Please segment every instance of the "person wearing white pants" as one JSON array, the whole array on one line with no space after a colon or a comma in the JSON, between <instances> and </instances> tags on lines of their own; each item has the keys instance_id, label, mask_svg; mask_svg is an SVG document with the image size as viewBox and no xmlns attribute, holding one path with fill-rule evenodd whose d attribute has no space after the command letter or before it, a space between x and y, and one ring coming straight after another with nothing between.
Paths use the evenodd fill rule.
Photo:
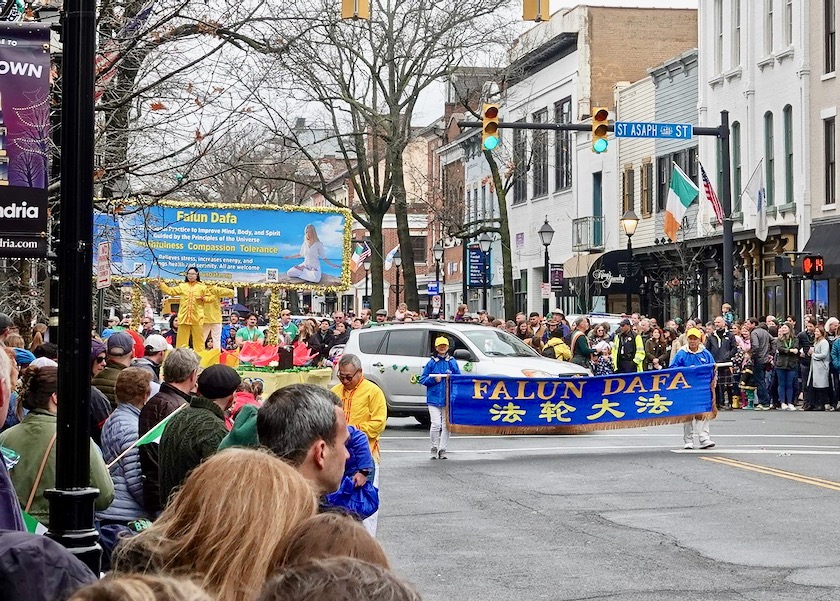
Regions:
<instances>
[{"instance_id":1,"label":"person wearing white pants","mask_svg":"<svg viewBox=\"0 0 840 601\"><path fill-rule=\"evenodd\" d=\"M435 341L435 353L426 365L418 382L427 387L427 404L430 416L431 426L430 431L431 453L430 459L434 460L438 459L442 460L447 459L446 452L449 436L444 413L446 406L446 379L451 375L460 373L457 361L448 354L449 342L445 336L439 336Z\"/></svg>"}]
</instances>

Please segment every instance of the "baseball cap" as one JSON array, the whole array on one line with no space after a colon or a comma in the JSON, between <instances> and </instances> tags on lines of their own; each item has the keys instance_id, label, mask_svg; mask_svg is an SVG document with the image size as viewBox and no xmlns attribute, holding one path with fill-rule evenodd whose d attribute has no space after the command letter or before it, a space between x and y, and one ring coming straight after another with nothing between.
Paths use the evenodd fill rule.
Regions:
<instances>
[{"instance_id":1,"label":"baseball cap","mask_svg":"<svg viewBox=\"0 0 840 601\"><path fill-rule=\"evenodd\" d=\"M702 338L702 332L697 328L690 328L686 333L687 338L694 337L700 339Z\"/></svg>"},{"instance_id":2,"label":"baseball cap","mask_svg":"<svg viewBox=\"0 0 840 601\"><path fill-rule=\"evenodd\" d=\"M376 315L378 316L382 315L387 317L388 313L386 309L380 309L376 311Z\"/></svg>"},{"instance_id":3,"label":"baseball cap","mask_svg":"<svg viewBox=\"0 0 840 601\"><path fill-rule=\"evenodd\" d=\"M627 326L632 326L632 324L631 320L627 319L622 319L619 325L622 326L629 325Z\"/></svg>"},{"instance_id":4,"label":"baseball cap","mask_svg":"<svg viewBox=\"0 0 840 601\"><path fill-rule=\"evenodd\" d=\"M112 334L107 340L107 353L116 356L123 356L128 354L134 349L134 339L128 332L122 331Z\"/></svg>"},{"instance_id":5,"label":"baseball cap","mask_svg":"<svg viewBox=\"0 0 840 601\"><path fill-rule=\"evenodd\" d=\"M232 368L226 365L216 364L205 369L199 376L197 382L198 391L204 397L211 400L218 399L222 399L233 394L241 383L241 378L237 372Z\"/></svg>"},{"instance_id":6,"label":"baseball cap","mask_svg":"<svg viewBox=\"0 0 840 601\"><path fill-rule=\"evenodd\" d=\"M22 368L30 365L36 359L33 353L26 349L18 348L14 348L16 363Z\"/></svg>"},{"instance_id":7,"label":"baseball cap","mask_svg":"<svg viewBox=\"0 0 840 601\"><path fill-rule=\"evenodd\" d=\"M154 334L147 337L144 344L146 351L159 352L169 350L172 348L163 336L156 334Z\"/></svg>"},{"instance_id":8,"label":"baseball cap","mask_svg":"<svg viewBox=\"0 0 840 601\"><path fill-rule=\"evenodd\" d=\"M435 339L435 347L444 346L444 345L448 347L449 345L449 340L444 336L440 336Z\"/></svg>"}]
</instances>

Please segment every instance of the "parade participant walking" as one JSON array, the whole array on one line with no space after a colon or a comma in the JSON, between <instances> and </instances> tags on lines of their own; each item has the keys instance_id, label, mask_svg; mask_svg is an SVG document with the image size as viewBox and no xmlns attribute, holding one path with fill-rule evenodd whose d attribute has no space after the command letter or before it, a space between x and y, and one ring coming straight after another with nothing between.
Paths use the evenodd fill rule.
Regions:
<instances>
[{"instance_id":1,"label":"parade participant walking","mask_svg":"<svg viewBox=\"0 0 840 601\"><path fill-rule=\"evenodd\" d=\"M103 549L103 570L108 571L111 553L121 537L136 534L148 525L147 520L154 516L144 509L142 473L139 456L139 447L133 446L138 441L138 422L141 410L149 397L151 377L149 370L130 366L119 374L116 384L117 407L105 422L102 433L102 448L103 458L107 463L116 462L111 469L115 492L113 501L107 509L97 512L96 517L99 524L100 539Z\"/></svg>"},{"instance_id":2,"label":"parade participant walking","mask_svg":"<svg viewBox=\"0 0 840 601\"><path fill-rule=\"evenodd\" d=\"M684 367L693 367L705 365L714 365L715 361L711 353L702 346L702 332L696 328L691 328L686 333L688 344L678 351L670 365L671 368ZM705 416L699 419L696 418L684 423L684 449L694 449L693 439L695 430L698 434L700 449L708 449L714 447L715 443L710 437L709 418Z\"/></svg>"},{"instance_id":3,"label":"parade participant walking","mask_svg":"<svg viewBox=\"0 0 840 601\"><path fill-rule=\"evenodd\" d=\"M460 370L456 360L448 353L449 347L449 340L444 336L439 336L435 341L435 353L426 364L418 382L426 387L426 399L431 421L430 435L431 449L431 459L447 459L446 453L449 435L444 414L446 402L447 377L453 374L459 374Z\"/></svg>"},{"instance_id":4,"label":"parade participant walking","mask_svg":"<svg viewBox=\"0 0 840 601\"><path fill-rule=\"evenodd\" d=\"M58 394L58 369L54 367L40 367L30 366L22 374L18 409L21 417L24 409L29 411L19 424L0 434L0 444L20 454L20 461L11 472L11 478L21 505L26 512L45 525L49 526L49 504L43 492L56 486L56 445ZM100 490L95 502L96 510L105 510L111 503L114 496L114 484L97 447L90 439L89 451L90 473L90 486Z\"/></svg>"},{"instance_id":5,"label":"parade participant walking","mask_svg":"<svg viewBox=\"0 0 840 601\"><path fill-rule=\"evenodd\" d=\"M176 348L166 358L162 367L164 380L159 390L140 410L138 434L141 437L181 406L189 402L196 387L200 362L198 355L190 348ZM159 512L162 507L160 495L159 458L159 443L151 443L140 447L139 455L143 478L143 504L148 511L154 513Z\"/></svg>"},{"instance_id":6,"label":"parade participant walking","mask_svg":"<svg viewBox=\"0 0 840 601\"><path fill-rule=\"evenodd\" d=\"M204 318L203 303L209 299L214 298L209 292L207 285L201 282L199 273L197 268L191 267L187 269L184 282L180 283L176 286L169 286L160 279L157 280L157 285L162 292L169 295L175 295L179 297L178 323L179 328L177 333L176 346L181 347L189 346L190 338L192 342L192 348L199 350L204 350L203 324Z\"/></svg>"},{"instance_id":7,"label":"parade participant walking","mask_svg":"<svg viewBox=\"0 0 840 601\"><path fill-rule=\"evenodd\" d=\"M165 505L174 489L182 484L191 470L195 468L205 459L217 451L219 445L227 433L223 413L232 405L235 391L242 380L237 372L229 366L217 364L209 367L200 374L197 380L198 395L192 397L189 406L172 417L163 432L160 443L160 501Z\"/></svg>"},{"instance_id":8,"label":"parade participant walking","mask_svg":"<svg viewBox=\"0 0 840 601\"><path fill-rule=\"evenodd\" d=\"M235 296L235 291L229 288L225 288L221 286L207 286L207 295L202 303L202 309L204 313L202 339L202 343L211 337L213 349L225 350L222 344L222 320L221 299L226 298L231 298Z\"/></svg>"},{"instance_id":9,"label":"parade participant walking","mask_svg":"<svg viewBox=\"0 0 840 601\"><path fill-rule=\"evenodd\" d=\"M642 371L645 354L644 344L641 337L633 329L632 323L628 318L621 321L617 334L613 342L612 349L613 362L616 373L630 373Z\"/></svg>"},{"instance_id":10,"label":"parade participant walking","mask_svg":"<svg viewBox=\"0 0 840 601\"><path fill-rule=\"evenodd\" d=\"M110 402L112 409L116 407L115 383L120 372L131 365L133 358L134 340L128 332L116 332L106 340L106 366L97 376L92 379L91 384L101 391Z\"/></svg>"}]
</instances>

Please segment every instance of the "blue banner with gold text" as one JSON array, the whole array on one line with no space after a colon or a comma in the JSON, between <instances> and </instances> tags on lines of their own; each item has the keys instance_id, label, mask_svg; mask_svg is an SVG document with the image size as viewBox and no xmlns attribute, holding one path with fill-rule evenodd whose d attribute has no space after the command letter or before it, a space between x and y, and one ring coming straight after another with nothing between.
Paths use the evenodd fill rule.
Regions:
<instances>
[{"instance_id":1,"label":"blue banner with gold text","mask_svg":"<svg viewBox=\"0 0 840 601\"><path fill-rule=\"evenodd\" d=\"M450 377L448 419L452 432L502 434L531 433L570 433L605 429L624 428L683 422L701 414L712 416L715 410L713 383L716 368L710 365L696 367L579 378L526 378L491 376L457 375Z\"/></svg>"}]
</instances>

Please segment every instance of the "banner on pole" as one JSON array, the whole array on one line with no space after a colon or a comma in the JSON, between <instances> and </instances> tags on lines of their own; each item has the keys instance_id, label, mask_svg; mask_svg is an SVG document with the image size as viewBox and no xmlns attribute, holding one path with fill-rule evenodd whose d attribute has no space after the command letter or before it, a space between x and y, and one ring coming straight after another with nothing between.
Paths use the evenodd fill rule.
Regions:
<instances>
[{"instance_id":1,"label":"banner on pole","mask_svg":"<svg viewBox=\"0 0 840 601\"><path fill-rule=\"evenodd\" d=\"M35 23L16 23L0 22L0 258L39 258L47 256L47 211L49 162L51 158L50 137L50 30L48 25Z\"/></svg>"},{"instance_id":2,"label":"banner on pole","mask_svg":"<svg viewBox=\"0 0 840 601\"><path fill-rule=\"evenodd\" d=\"M713 416L715 409L713 386L715 367L706 366L591 377L569 378L528 378L458 375L449 377L448 419L451 431L461 433L505 434L572 433L598 430L637 427L686 422L699 415Z\"/></svg>"}]
</instances>

